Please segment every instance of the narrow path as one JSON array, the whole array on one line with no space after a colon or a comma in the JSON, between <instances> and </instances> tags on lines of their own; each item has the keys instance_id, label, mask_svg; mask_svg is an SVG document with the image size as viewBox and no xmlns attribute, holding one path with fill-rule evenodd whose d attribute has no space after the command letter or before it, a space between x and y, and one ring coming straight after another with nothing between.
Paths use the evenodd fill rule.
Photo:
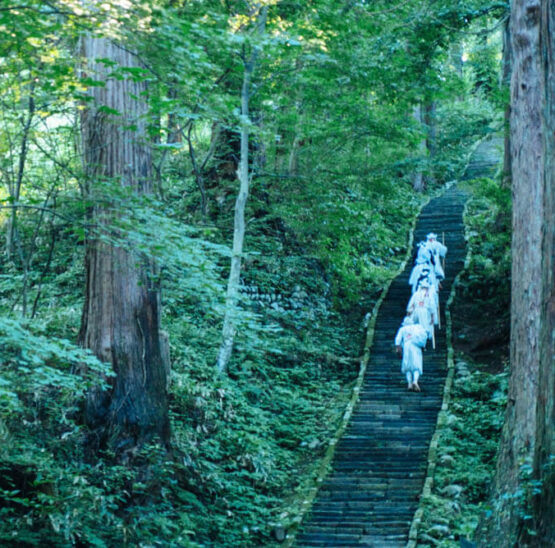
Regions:
<instances>
[{"instance_id":1,"label":"narrow path","mask_svg":"<svg viewBox=\"0 0 555 548\"><path fill-rule=\"evenodd\" d=\"M404 271L393 282L378 314L369 364L358 402L345 433L336 449L331 473L322 486L297 540L298 546L406 546L412 518L416 509L426 472L428 448L442 401L447 354L444 328L436 332L436 350L429 347L424 353L424 370L421 393L408 392L400 370L400 360L393 354L393 340L403 318L410 295L408 279L413 263L411 259ZM446 276L440 296L443 326L445 305L455 276L464 264L465 247L462 217L466 195L453 186L440 197L432 200L422 211L415 230L415 244L432 231L438 232L440 241L444 230L448 254L446 265Z\"/></svg>"},{"instance_id":2,"label":"narrow path","mask_svg":"<svg viewBox=\"0 0 555 548\"><path fill-rule=\"evenodd\" d=\"M448 250L446 274L440 299L442 329L436 332L436 350L429 347L424 353L424 373L421 381L422 393L408 392L400 370L400 361L394 354L393 340L401 322L410 296L408 280L413 263L414 255L403 272L393 281L378 313L370 359L358 402L345 432L336 449L331 471L319 491L310 513L306 516L297 538L297 546L367 546L381 548L406 546L411 523L425 479L429 446L441 406L447 369L447 349L445 329L445 306L455 278L464 265L465 253L464 227L462 216L467 195L455 185L430 202L422 211L415 229L414 242L422 241L431 230L438 233L441 242L443 232ZM463 179L493 175L499 160L499 138L482 143L475 151Z\"/></svg>"}]
</instances>

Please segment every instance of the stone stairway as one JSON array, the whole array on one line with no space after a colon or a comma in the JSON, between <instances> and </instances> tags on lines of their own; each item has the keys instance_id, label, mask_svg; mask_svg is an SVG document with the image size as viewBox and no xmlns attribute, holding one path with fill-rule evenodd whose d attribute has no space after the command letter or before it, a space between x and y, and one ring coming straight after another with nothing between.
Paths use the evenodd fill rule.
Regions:
<instances>
[{"instance_id":1,"label":"stone stairway","mask_svg":"<svg viewBox=\"0 0 555 548\"><path fill-rule=\"evenodd\" d=\"M481 142L472 155L472 158L460 180L467 180L482 177L493 177L499 166L499 161L503 154L504 141L502 136L495 135L490 138Z\"/></svg>"},{"instance_id":2,"label":"stone stairway","mask_svg":"<svg viewBox=\"0 0 555 548\"><path fill-rule=\"evenodd\" d=\"M378 548L403 547L407 545L410 526L419 501L427 470L428 450L442 403L444 385L447 372L447 345L445 329L445 308L455 277L463 266L466 253L462 215L467 194L455 185L429 203L421 212L414 232L414 244L424 239L428 232L436 232L441 242L443 233L448 250L443 287L440 297L442 330L436 330L436 349L432 350L430 342L424 354L424 372L420 382L422 393L407 392L405 381L400 372L400 360L394 355L393 340L403 318L410 295L408 280L415 258L415 250L405 269L392 283L378 313L368 367L361 388L359 398L348 425L335 451L330 473L323 483L309 513L305 518L296 539L297 547L319 546L368 546ZM503 138L494 136L476 147L462 180L494 176L502 156Z\"/></svg>"},{"instance_id":3,"label":"stone stairway","mask_svg":"<svg viewBox=\"0 0 555 548\"><path fill-rule=\"evenodd\" d=\"M297 539L297 546L353 546L400 547L406 545L410 526L426 474L428 449L442 402L443 388L446 374L447 348L445 337L444 309L455 277L464 264L465 252L464 230L462 217L466 194L454 186L432 201L423 209L416 226L414 242L422 241L431 230L438 233L440 242L444 231L447 248L446 276L440 296L442 323L443 328L436 331L436 349L432 351L431 342L424 354L424 373L421 381L422 393L407 392L405 381L400 372L400 361L394 354L393 340L403 318L410 295L408 279L414 261L410 259L405 270L393 281L378 313L370 358L357 405L343 436L337 446L331 472L322 485L310 513L306 517Z\"/></svg>"}]
</instances>

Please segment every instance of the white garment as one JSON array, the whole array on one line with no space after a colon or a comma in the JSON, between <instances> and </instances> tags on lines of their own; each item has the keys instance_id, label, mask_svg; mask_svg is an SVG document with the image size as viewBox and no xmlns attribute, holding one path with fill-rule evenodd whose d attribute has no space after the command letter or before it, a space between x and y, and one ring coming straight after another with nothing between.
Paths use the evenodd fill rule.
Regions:
<instances>
[{"instance_id":1,"label":"white garment","mask_svg":"<svg viewBox=\"0 0 555 548\"><path fill-rule=\"evenodd\" d=\"M445 275L442 267L440 258L445 257L447 252L447 247L438 241L436 240L428 240L426 246L434 260L434 267L435 273L438 278L444 279Z\"/></svg>"},{"instance_id":2,"label":"white garment","mask_svg":"<svg viewBox=\"0 0 555 548\"><path fill-rule=\"evenodd\" d=\"M412 286L412 294L418 289L418 284L419 280L428 278L428 281L432 284L436 284L436 280L435 273L431 264L426 263L422 264L418 264L414 266L411 272L408 283Z\"/></svg>"},{"instance_id":3,"label":"white garment","mask_svg":"<svg viewBox=\"0 0 555 548\"><path fill-rule=\"evenodd\" d=\"M395 338L395 345L402 347L403 353L401 367L401 371L405 374L410 371L418 371L421 375L423 371L422 348L425 346L427 337L425 331L421 325L415 324L403 326L399 329Z\"/></svg>"},{"instance_id":4,"label":"white garment","mask_svg":"<svg viewBox=\"0 0 555 548\"><path fill-rule=\"evenodd\" d=\"M416 259L415 263L418 264L428 263L431 264L432 249L428 245L427 243L421 242L418 245L418 250Z\"/></svg>"},{"instance_id":5,"label":"white garment","mask_svg":"<svg viewBox=\"0 0 555 548\"><path fill-rule=\"evenodd\" d=\"M431 284L429 290L434 310L434 325L438 325L439 321L438 308L439 302L439 298L437 285Z\"/></svg>"},{"instance_id":6,"label":"white garment","mask_svg":"<svg viewBox=\"0 0 555 548\"><path fill-rule=\"evenodd\" d=\"M418 370L413 370L415 371L407 371L406 374L406 379L408 384L410 385L414 383L418 383L418 381L420 374Z\"/></svg>"},{"instance_id":7,"label":"white garment","mask_svg":"<svg viewBox=\"0 0 555 548\"><path fill-rule=\"evenodd\" d=\"M419 288L412 296L407 307L407 313L412 317L414 321L422 326L425 330L429 339L432 339L433 335L433 326L435 319L437 307L431 288Z\"/></svg>"}]
</instances>

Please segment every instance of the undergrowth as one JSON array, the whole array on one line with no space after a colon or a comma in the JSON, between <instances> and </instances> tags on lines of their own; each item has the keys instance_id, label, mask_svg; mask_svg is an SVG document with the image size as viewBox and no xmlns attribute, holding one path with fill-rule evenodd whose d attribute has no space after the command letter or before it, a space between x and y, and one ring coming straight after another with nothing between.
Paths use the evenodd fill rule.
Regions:
<instances>
[{"instance_id":1,"label":"undergrowth","mask_svg":"<svg viewBox=\"0 0 555 548\"><path fill-rule=\"evenodd\" d=\"M362 237L348 245L348 238L337 248L332 241L312 254L313 235L300 223L271 230L262 222L249 233L243 278L242 316L227 377L215 373L216 354L221 337L221 302L207 281L225 279L226 257L219 259L216 253L226 238L216 230L209 237L215 256L208 268L193 257L179 258L171 248L172 260L163 279L163 326L169 335L172 367L169 387L172 439L169 453L154 444L140 448L124 463L108 452L92 454L82 416L86 390L110 373L108 368L75 345L82 307L83 249L78 234L60 232L50 270L42 277L40 301L34 318L21 319L21 305L12 297L22 292L23 278L8 273L0 279L0 304L3 316L0 330L2 374L0 388L0 544L19 546L68 546L269 546L276 543L274 530L294 524L307 491L342 416L357 374L364 336L363 317L402 260L407 232L418 202L404 187L382 199L375 212L352 217L349 231L369 235L379 226L380 246ZM170 231L164 241L178 241L182 230L174 223L156 227L156 232ZM154 249L146 234L137 230L131 235L142 245ZM198 253L194 238L192 234L190 248ZM400 214L387 217L386 211L394 210ZM35 288L28 294L29 303L35 296ZM256 213L256 195L251 206ZM21 231L27 228L22 216Z\"/></svg>"},{"instance_id":2,"label":"undergrowth","mask_svg":"<svg viewBox=\"0 0 555 548\"><path fill-rule=\"evenodd\" d=\"M423 501L424 512L419 531L418 546L459 547L461 537L470 538L476 528L488 496L489 484L495 470L495 460L503 419L503 412L506 401L507 373L493 374L483 371L484 365L470 361L465 355L455 361L455 378L450 407L446 422L442 428L438 442L438 455L434 478L434 487L430 496Z\"/></svg>"}]
</instances>

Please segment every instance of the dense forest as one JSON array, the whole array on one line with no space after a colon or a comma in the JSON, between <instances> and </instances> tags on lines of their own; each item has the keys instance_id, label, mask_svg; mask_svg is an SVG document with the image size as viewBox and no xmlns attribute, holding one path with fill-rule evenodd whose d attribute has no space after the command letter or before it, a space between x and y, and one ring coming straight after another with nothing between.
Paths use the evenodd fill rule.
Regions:
<instances>
[{"instance_id":1,"label":"dense forest","mask_svg":"<svg viewBox=\"0 0 555 548\"><path fill-rule=\"evenodd\" d=\"M423 205L458 180L469 196L464 215L468 257L452 298L453 348L457 369L446 423L438 427L439 458L432 492L423 498L417 546L458 546L462 538L479 546L550 546L554 541L554 255L555 3L550 0L147 0L2 0L0 7L0 469L0 546L274 546L291 544L346 411L353 401L371 310L411 255L411 231ZM483 142L496 169L488 176L472 176L467 169L470 157Z\"/></svg>"}]
</instances>

